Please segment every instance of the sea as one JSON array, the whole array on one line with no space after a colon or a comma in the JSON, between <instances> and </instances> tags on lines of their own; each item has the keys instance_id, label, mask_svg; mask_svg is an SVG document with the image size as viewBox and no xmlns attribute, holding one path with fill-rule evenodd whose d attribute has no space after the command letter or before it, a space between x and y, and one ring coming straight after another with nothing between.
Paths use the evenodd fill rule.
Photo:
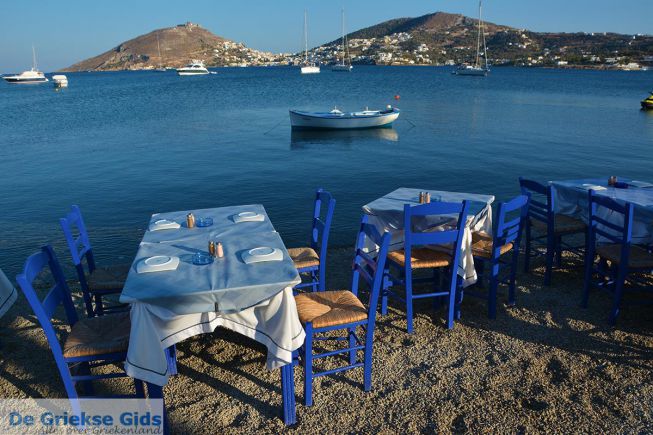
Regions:
<instances>
[{"instance_id":1,"label":"sea","mask_svg":"<svg viewBox=\"0 0 653 435\"><path fill-rule=\"evenodd\" d=\"M526 176L543 181L614 175L653 182L653 114L640 111L640 102L653 88L653 72L595 71L497 67L485 78L452 76L451 68L356 66L351 73L336 73L324 68L320 74L302 76L296 67L217 68L212 75L179 78L174 71L68 73L69 87L58 91L51 85L0 85L0 267L13 278L29 255L45 244L52 244L64 264L71 262L58 221L75 203L81 207L99 264L131 262L152 213L257 203L262 204L288 247L305 245L309 238L314 192L318 187L330 191L337 200L330 245L353 246L363 205L400 187L492 194L501 202L519 193L518 176ZM339 132L291 132L288 109L327 111L336 107L342 111L383 108L390 104L401 109L401 116L392 129Z\"/></svg>"}]
</instances>

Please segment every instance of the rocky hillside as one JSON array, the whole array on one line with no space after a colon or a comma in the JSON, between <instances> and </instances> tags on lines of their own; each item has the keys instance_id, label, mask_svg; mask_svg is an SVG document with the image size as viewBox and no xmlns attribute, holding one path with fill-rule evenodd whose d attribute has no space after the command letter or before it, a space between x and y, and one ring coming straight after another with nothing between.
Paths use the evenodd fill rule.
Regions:
<instances>
[{"instance_id":1,"label":"rocky hillside","mask_svg":"<svg viewBox=\"0 0 653 435\"><path fill-rule=\"evenodd\" d=\"M87 59L68 67L65 71L149 69L165 66L170 67L180 67L195 59L204 61L207 66L217 66L233 64L239 64L245 61L252 63L258 59L269 61L274 55L247 48L243 44L237 43L216 35L197 24L187 23L175 27L159 29L122 43L110 50L97 56Z\"/></svg>"}]
</instances>

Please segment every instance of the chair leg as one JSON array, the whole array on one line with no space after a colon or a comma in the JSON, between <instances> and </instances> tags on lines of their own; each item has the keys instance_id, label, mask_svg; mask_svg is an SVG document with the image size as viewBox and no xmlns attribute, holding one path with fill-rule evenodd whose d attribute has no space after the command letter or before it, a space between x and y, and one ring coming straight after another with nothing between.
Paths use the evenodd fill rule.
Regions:
<instances>
[{"instance_id":1,"label":"chair leg","mask_svg":"<svg viewBox=\"0 0 653 435\"><path fill-rule=\"evenodd\" d=\"M461 316L461 306L464 296L464 290L462 286L462 279L456 274L456 284L455 291L456 295L455 316L455 320L460 320Z\"/></svg>"},{"instance_id":2,"label":"chair leg","mask_svg":"<svg viewBox=\"0 0 653 435\"><path fill-rule=\"evenodd\" d=\"M94 389L92 381L88 380L86 381L81 381L85 396L94 396ZM82 375L92 375L89 363L88 362L84 362L79 364L79 373Z\"/></svg>"},{"instance_id":3,"label":"chair leg","mask_svg":"<svg viewBox=\"0 0 653 435\"><path fill-rule=\"evenodd\" d=\"M547 237L546 260L545 266L544 281L544 286L549 286L551 283L551 277L553 265L554 256L556 248L555 243L555 238L553 234L548 234Z\"/></svg>"},{"instance_id":4,"label":"chair leg","mask_svg":"<svg viewBox=\"0 0 653 435\"><path fill-rule=\"evenodd\" d=\"M519 249L514 249L513 247L512 256L511 266L510 272L509 283L508 302L507 306L512 307L516 305L516 274L518 266L519 254Z\"/></svg>"},{"instance_id":5,"label":"chair leg","mask_svg":"<svg viewBox=\"0 0 653 435\"><path fill-rule=\"evenodd\" d=\"M452 283L450 285L449 299L448 303L447 324L447 329L452 329L454 325L454 316L456 308L458 295L457 294L457 289L455 285L456 280L455 276L451 278Z\"/></svg>"},{"instance_id":6,"label":"chair leg","mask_svg":"<svg viewBox=\"0 0 653 435\"><path fill-rule=\"evenodd\" d=\"M524 268L524 272L527 273L529 272L530 261L531 245L531 226L529 222L527 222L526 227L526 240L525 245Z\"/></svg>"},{"instance_id":7,"label":"chair leg","mask_svg":"<svg viewBox=\"0 0 653 435\"><path fill-rule=\"evenodd\" d=\"M615 325L617 317L619 313L627 271L625 266L620 265L615 278L615 288L613 298L613 303L610 314L609 321L610 325Z\"/></svg>"},{"instance_id":8,"label":"chair leg","mask_svg":"<svg viewBox=\"0 0 653 435\"><path fill-rule=\"evenodd\" d=\"M104 311L103 307L102 298L100 294L96 294L94 295L95 305L95 312L97 316L101 316L104 315Z\"/></svg>"},{"instance_id":9,"label":"chair leg","mask_svg":"<svg viewBox=\"0 0 653 435\"><path fill-rule=\"evenodd\" d=\"M390 270L388 266L384 272L383 284L381 298L381 315L387 315L388 299L388 292L391 286L392 286L392 282L390 278Z\"/></svg>"},{"instance_id":10,"label":"chair leg","mask_svg":"<svg viewBox=\"0 0 653 435\"><path fill-rule=\"evenodd\" d=\"M152 399L161 399L163 408L163 433L168 435L169 431L169 427L168 416L163 395L163 387L147 382L147 387L148 397Z\"/></svg>"},{"instance_id":11,"label":"chair leg","mask_svg":"<svg viewBox=\"0 0 653 435\"><path fill-rule=\"evenodd\" d=\"M405 278L406 300L406 305L407 327L407 332L412 334L414 329L413 322L413 305L412 282L412 270L406 267L405 272Z\"/></svg>"},{"instance_id":12,"label":"chair leg","mask_svg":"<svg viewBox=\"0 0 653 435\"><path fill-rule=\"evenodd\" d=\"M348 329L349 347L351 348L355 346L356 345L355 334L355 328L353 327ZM349 353L349 364L352 365L356 363L356 357L357 351L355 350L350 350Z\"/></svg>"},{"instance_id":13,"label":"chair leg","mask_svg":"<svg viewBox=\"0 0 653 435\"><path fill-rule=\"evenodd\" d=\"M319 288L318 286L319 291L325 291L326 289L326 268L321 261L319 268L318 276L319 280Z\"/></svg>"},{"instance_id":14,"label":"chair leg","mask_svg":"<svg viewBox=\"0 0 653 435\"><path fill-rule=\"evenodd\" d=\"M304 366L305 370L304 391L304 396L305 406L312 406L312 383L313 379L312 356L312 345L313 337L312 324L308 321L305 326L305 330L306 336L304 346Z\"/></svg>"},{"instance_id":15,"label":"chair leg","mask_svg":"<svg viewBox=\"0 0 653 435\"><path fill-rule=\"evenodd\" d=\"M281 367L282 398L283 416L284 423L288 426L296 423L296 407L293 368L294 364L292 363Z\"/></svg>"},{"instance_id":16,"label":"chair leg","mask_svg":"<svg viewBox=\"0 0 653 435\"><path fill-rule=\"evenodd\" d=\"M594 247L589 244L586 247L585 264L584 279L583 290L583 294L581 302L581 307L586 308L588 307L589 294L591 286L591 282L593 274L594 260ZM604 260L600 260L600 262Z\"/></svg>"},{"instance_id":17,"label":"chair leg","mask_svg":"<svg viewBox=\"0 0 653 435\"><path fill-rule=\"evenodd\" d=\"M368 324L366 330L365 352L364 359L364 391L370 391L372 386L372 365L373 343L373 331L374 325Z\"/></svg>"},{"instance_id":18,"label":"chair leg","mask_svg":"<svg viewBox=\"0 0 653 435\"><path fill-rule=\"evenodd\" d=\"M491 267L490 280L488 295L488 315L490 319L495 319L496 317L497 298L498 278L500 266L498 260L499 259L493 259Z\"/></svg>"},{"instance_id":19,"label":"chair leg","mask_svg":"<svg viewBox=\"0 0 653 435\"><path fill-rule=\"evenodd\" d=\"M145 398L145 395L144 384L142 380L136 379L134 377L134 381L135 393L136 398Z\"/></svg>"},{"instance_id":20,"label":"chair leg","mask_svg":"<svg viewBox=\"0 0 653 435\"><path fill-rule=\"evenodd\" d=\"M556 267L561 268L562 266L562 236L558 236L556 239Z\"/></svg>"}]
</instances>

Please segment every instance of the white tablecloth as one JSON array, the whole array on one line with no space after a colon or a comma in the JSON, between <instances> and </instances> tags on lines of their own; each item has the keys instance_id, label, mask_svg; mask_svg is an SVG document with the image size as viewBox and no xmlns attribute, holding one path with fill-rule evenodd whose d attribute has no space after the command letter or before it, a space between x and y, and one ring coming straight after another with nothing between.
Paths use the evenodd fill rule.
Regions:
<instances>
[{"instance_id":1,"label":"white tablecloth","mask_svg":"<svg viewBox=\"0 0 653 435\"><path fill-rule=\"evenodd\" d=\"M419 189L400 188L364 206L363 211L369 215L369 222L377 227L380 232L389 231L392 236L390 250L398 250L404 247L404 204L419 205L419 191L428 191L431 195L431 202L461 202L465 200L471 202L470 210L462 241L460 262L458 273L462 278L464 287L474 284L478 279L474 264L472 249L472 233L481 231L490 234L492 233L492 209L491 205L495 198L491 195L487 195ZM436 222L425 218L421 223L417 222L423 231L440 224L449 225L451 221ZM371 250L377 247L367 246Z\"/></svg>"},{"instance_id":2,"label":"white tablecloth","mask_svg":"<svg viewBox=\"0 0 653 435\"><path fill-rule=\"evenodd\" d=\"M17 298L17 292L13 285L6 276L0 268L0 317L2 317L12 306L15 302Z\"/></svg>"},{"instance_id":3,"label":"white tablecloth","mask_svg":"<svg viewBox=\"0 0 653 435\"><path fill-rule=\"evenodd\" d=\"M168 347L189 337L204 333L210 333L219 325L251 338L267 346L267 368L271 370L292 362L292 351L299 348L304 342L305 334L298 317L292 288L288 287L273 297L254 307L232 314L219 314L214 312L182 315L178 315L164 308L144 303L133 303L131 309L131 329L130 342L125 367L126 372L129 376L159 385L165 385L168 380L168 367L164 351Z\"/></svg>"}]
</instances>

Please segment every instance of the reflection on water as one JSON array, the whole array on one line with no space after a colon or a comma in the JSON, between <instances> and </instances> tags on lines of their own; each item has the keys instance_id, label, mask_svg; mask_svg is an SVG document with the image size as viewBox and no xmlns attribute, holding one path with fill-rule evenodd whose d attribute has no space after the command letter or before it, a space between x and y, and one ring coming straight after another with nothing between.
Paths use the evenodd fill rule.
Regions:
<instances>
[{"instance_id":1,"label":"reflection on water","mask_svg":"<svg viewBox=\"0 0 653 435\"><path fill-rule=\"evenodd\" d=\"M291 130L291 149L299 149L316 144L330 144L349 145L354 142L361 140L383 140L395 142L399 141L399 133L393 128L374 128L372 129L329 130Z\"/></svg>"}]
</instances>

